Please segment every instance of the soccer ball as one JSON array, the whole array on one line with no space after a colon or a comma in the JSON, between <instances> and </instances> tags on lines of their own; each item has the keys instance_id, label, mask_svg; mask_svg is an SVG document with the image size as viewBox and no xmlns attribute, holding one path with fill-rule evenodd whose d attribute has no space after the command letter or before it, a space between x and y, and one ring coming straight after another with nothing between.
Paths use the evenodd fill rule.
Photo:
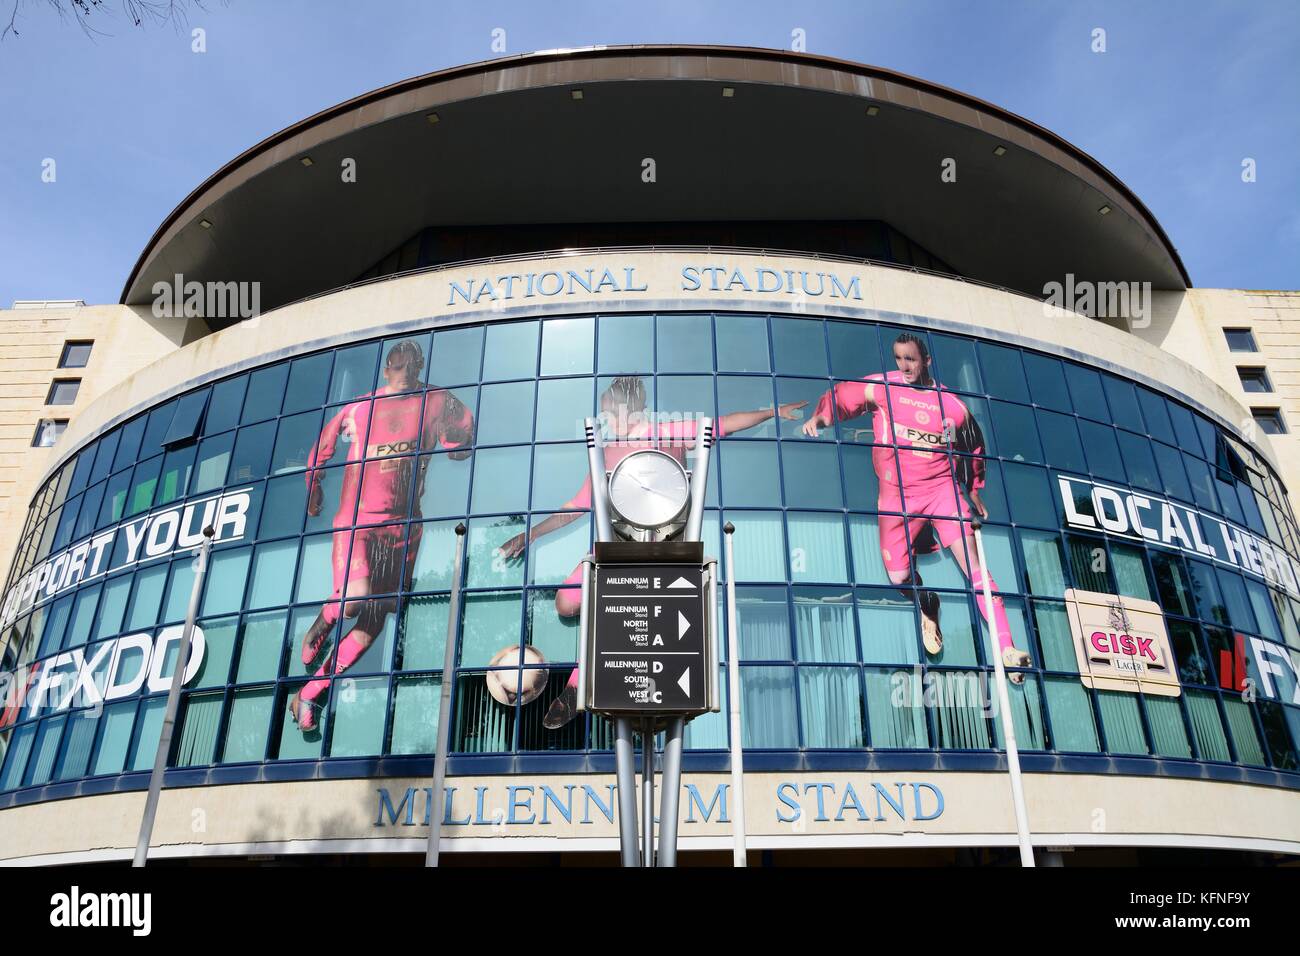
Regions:
<instances>
[{"instance_id":1,"label":"soccer ball","mask_svg":"<svg viewBox=\"0 0 1300 956\"><path fill-rule=\"evenodd\" d=\"M510 667L521 664L526 668L522 673L522 682L517 669L488 671L485 679L489 694L500 704L511 706L518 700L523 706L535 700L546 686L549 674L548 670L535 665L545 665L546 661L541 652L530 646L523 646L515 644L503 648L496 653L489 662L489 667Z\"/></svg>"}]
</instances>

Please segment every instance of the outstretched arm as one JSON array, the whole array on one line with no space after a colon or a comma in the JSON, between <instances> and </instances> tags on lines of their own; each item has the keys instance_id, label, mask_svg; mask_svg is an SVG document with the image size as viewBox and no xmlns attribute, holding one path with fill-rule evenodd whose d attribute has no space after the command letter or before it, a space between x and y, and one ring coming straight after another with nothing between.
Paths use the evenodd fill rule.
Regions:
<instances>
[{"instance_id":1,"label":"outstretched arm","mask_svg":"<svg viewBox=\"0 0 1300 956\"><path fill-rule=\"evenodd\" d=\"M821 428L830 426L836 418L842 421L856 417L871 409L876 405L872 383L863 381L839 382L830 390L823 394L812 417L805 423L802 430L804 434L810 437L817 437Z\"/></svg>"},{"instance_id":2,"label":"outstretched arm","mask_svg":"<svg viewBox=\"0 0 1300 956\"><path fill-rule=\"evenodd\" d=\"M562 506L566 511L551 514L529 530L514 536L502 544L498 550L505 559L513 559L521 556L527 544L547 534L564 527L583 516L583 511L591 508L591 480L588 476L579 492Z\"/></svg>"},{"instance_id":3,"label":"outstretched arm","mask_svg":"<svg viewBox=\"0 0 1300 956\"><path fill-rule=\"evenodd\" d=\"M807 406L808 401L800 401L781 404L775 409L770 408L730 413L720 416L718 437L754 427L778 415L785 420L800 420L799 410Z\"/></svg>"}]
</instances>

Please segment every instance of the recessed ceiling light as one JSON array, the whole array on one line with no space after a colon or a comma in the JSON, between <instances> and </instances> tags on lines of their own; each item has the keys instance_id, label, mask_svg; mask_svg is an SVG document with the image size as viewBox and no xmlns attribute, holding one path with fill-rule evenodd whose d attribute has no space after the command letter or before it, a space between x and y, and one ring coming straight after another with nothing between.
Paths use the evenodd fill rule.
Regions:
<instances>
[{"instance_id":1,"label":"recessed ceiling light","mask_svg":"<svg viewBox=\"0 0 1300 956\"><path fill-rule=\"evenodd\" d=\"M581 89L572 89L571 92L571 96L573 100L577 101L583 99L584 95L584 91Z\"/></svg>"},{"instance_id":2,"label":"recessed ceiling light","mask_svg":"<svg viewBox=\"0 0 1300 956\"><path fill-rule=\"evenodd\" d=\"M199 220L199 226L205 229L209 229L213 226L211 222L205 218Z\"/></svg>"},{"instance_id":3,"label":"recessed ceiling light","mask_svg":"<svg viewBox=\"0 0 1300 956\"><path fill-rule=\"evenodd\" d=\"M426 120L431 124L437 124L440 120L439 114L436 112L431 112L426 115Z\"/></svg>"},{"instance_id":4,"label":"recessed ceiling light","mask_svg":"<svg viewBox=\"0 0 1300 956\"><path fill-rule=\"evenodd\" d=\"M300 158L300 163L305 167L310 167L313 165L313 161L310 156L304 156Z\"/></svg>"},{"instance_id":5,"label":"recessed ceiling light","mask_svg":"<svg viewBox=\"0 0 1300 956\"><path fill-rule=\"evenodd\" d=\"M728 86L724 86L722 89L722 96L725 98L730 98L734 97L735 88Z\"/></svg>"},{"instance_id":6,"label":"recessed ceiling light","mask_svg":"<svg viewBox=\"0 0 1300 956\"><path fill-rule=\"evenodd\" d=\"M876 116L879 112L878 106L871 105L866 108L866 114L869 116Z\"/></svg>"},{"instance_id":7,"label":"recessed ceiling light","mask_svg":"<svg viewBox=\"0 0 1300 956\"><path fill-rule=\"evenodd\" d=\"M1002 145L999 145L994 148L993 152L995 156L1003 156L1007 152L1006 147Z\"/></svg>"},{"instance_id":8,"label":"recessed ceiling light","mask_svg":"<svg viewBox=\"0 0 1300 956\"><path fill-rule=\"evenodd\" d=\"M1111 212L1111 208L1108 204L1104 204L1097 210L1100 215L1106 215Z\"/></svg>"}]
</instances>

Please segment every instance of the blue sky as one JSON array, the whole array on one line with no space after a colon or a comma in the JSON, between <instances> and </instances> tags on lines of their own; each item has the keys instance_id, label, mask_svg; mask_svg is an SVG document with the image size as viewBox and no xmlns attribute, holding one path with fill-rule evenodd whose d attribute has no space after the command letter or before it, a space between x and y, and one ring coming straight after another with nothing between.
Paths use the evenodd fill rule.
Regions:
<instances>
[{"instance_id":1,"label":"blue sky","mask_svg":"<svg viewBox=\"0 0 1300 956\"><path fill-rule=\"evenodd\" d=\"M1300 4L1290 0L1243 3L1190 0L1075 2L1044 0L836 0L832 2L535 2L348 2L333 0L210 0L188 20L206 30L207 53L192 53L189 29L131 27L119 14L120 0L107 0L96 20L109 35L92 39L51 13L43 0L26 0L18 29L0 44L0 305L17 298L82 298L91 303L115 302L131 266L158 224L190 190L230 158L277 130L332 104L402 78L491 57L492 30L505 29L508 54L603 43L712 43L789 48L794 29L804 30L809 51L899 70L979 96L1045 126L1088 152L1129 185L1164 225L1198 287L1300 288ZM1106 29L1107 52L1091 52L1091 32ZM1241 162L1256 160L1257 182L1242 183ZM55 159L57 180L43 183L44 159Z\"/></svg>"}]
</instances>

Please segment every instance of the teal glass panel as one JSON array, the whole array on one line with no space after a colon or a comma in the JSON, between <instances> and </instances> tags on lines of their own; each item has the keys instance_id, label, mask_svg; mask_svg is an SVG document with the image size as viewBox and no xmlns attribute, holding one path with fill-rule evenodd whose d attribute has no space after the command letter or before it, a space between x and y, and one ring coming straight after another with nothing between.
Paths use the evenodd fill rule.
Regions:
<instances>
[{"instance_id":1,"label":"teal glass panel","mask_svg":"<svg viewBox=\"0 0 1300 956\"><path fill-rule=\"evenodd\" d=\"M66 740L54 774L54 779L61 780L77 779L86 775L99 723L99 716L94 709L70 714L65 734Z\"/></svg>"},{"instance_id":2,"label":"teal glass panel","mask_svg":"<svg viewBox=\"0 0 1300 956\"><path fill-rule=\"evenodd\" d=\"M317 713L317 725L310 730L303 731L295 721L281 697L278 715L274 719L279 728L275 731L277 743L275 747L274 758L281 760L308 759L317 759L321 756L323 736L320 730L320 715ZM302 690L302 685L287 688L290 693Z\"/></svg>"},{"instance_id":3,"label":"teal glass panel","mask_svg":"<svg viewBox=\"0 0 1300 956\"><path fill-rule=\"evenodd\" d=\"M471 460L458 460L444 453L421 456L424 475L421 488L417 492L414 516L435 517L464 515L467 510L471 477Z\"/></svg>"},{"instance_id":4,"label":"teal glass panel","mask_svg":"<svg viewBox=\"0 0 1300 956\"><path fill-rule=\"evenodd\" d=\"M105 584L99 606L99 614L94 636L98 639L120 633L133 578L129 575L116 577Z\"/></svg>"},{"instance_id":5,"label":"teal glass panel","mask_svg":"<svg viewBox=\"0 0 1300 956\"><path fill-rule=\"evenodd\" d=\"M289 364L283 363L278 365L257 370L250 374L240 424L247 425L275 417L280 412L289 371Z\"/></svg>"},{"instance_id":6,"label":"teal glass panel","mask_svg":"<svg viewBox=\"0 0 1300 956\"><path fill-rule=\"evenodd\" d=\"M791 579L796 582L822 582L847 583L848 577L842 515L789 512L787 516L789 540Z\"/></svg>"},{"instance_id":7,"label":"teal glass panel","mask_svg":"<svg viewBox=\"0 0 1300 956\"><path fill-rule=\"evenodd\" d=\"M19 728L14 731L7 750L2 780L0 780L0 790L11 790L21 785L25 769L29 759L37 726L33 723Z\"/></svg>"},{"instance_id":8,"label":"teal glass panel","mask_svg":"<svg viewBox=\"0 0 1300 956\"><path fill-rule=\"evenodd\" d=\"M205 652L198 672L191 680L188 686L192 688L204 688L225 685L229 679L231 662L233 657L238 629L238 616L214 620L200 620L197 625L203 632L205 644Z\"/></svg>"},{"instance_id":9,"label":"teal glass panel","mask_svg":"<svg viewBox=\"0 0 1300 956\"><path fill-rule=\"evenodd\" d=\"M1034 404L1060 412L1069 413L1073 409L1061 363L1058 359L1023 351L1022 356L1025 369L1029 393Z\"/></svg>"},{"instance_id":10,"label":"teal glass panel","mask_svg":"<svg viewBox=\"0 0 1300 956\"><path fill-rule=\"evenodd\" d=\"M867 719L871 747L878 749L925 749L929 747L929 734L926 723L923 682L920 674L909 670L881 671L869 669L864 674L868 715Z\"/></svg>"},{"instance_id":11,"label":"teal glass panel","mask_svg":"<svg viewBox=\"0 0 1300 956\"><path fill-rule=\"evenodd\" d=\"M551 589L536 589L528 593L529 608L528 613L529 645L538 650L547 662L576 662L579 618L575 616L561 618L555 606L556 591Z\"/></svg>"},{"instance_id":12,"label":"teal glass panel","mask_svg":"<svg viewBox=\"0 0 1300 956\"><path fill-rule=\"evenodd\" d=\"M184 715L179 731L173 766L196 766L214 763L217 734L219 729L223 697L221 692L207 694L189 695L186 701Z\"/></svg>"},{"instance_id":13,"label":"teal glass panel","mask_svg":"<svg viewBox=\"0 0 1300 956\"><path fill-rule=\"evenodd\" d=\"M789 619L789 610L785 587L738 587L736 592L737 635L740 659L744 661L787 661L792 659Z\"/></svg>"},{"instance_id":14,"label":"teal glass panel","mask_svg":"<svg viewBox=\"0 0 1300 956\"><path fill-rule=\"evenodd\" d=\"M985 342L978 342L977 347L980 355L984 379L988 394L996 398L1025 403L1032 401L1021 359L1021 351Z\"/></svg>"},{"instance_id":15,"label":"teal glass panel","mask_svg":"<svg viewBox=\"0 0 1300 956\"><path fill-rule=\"evenodd\" d=\"M324 352L294 360L291 366L282 413L288 415L307 409L317 408L325 404L331 371L334 364L334 354L330 352Z\"/></svg>"},{"instance_id":16,"label":"teal glass panel","mask_svg":"<svg viewBox=\"0 0 1300 956\"><path fill-rule=\"evenodd\" d=\"M868 323L831 321L826 324L829 338L832 374L839 378L859 378L882 369L877 327Z\"/></svg>"},{"instance_id":17,"label":"teal glass panel","mask_svg":"<svg viewBox=\"0 0 1300 956\"><path fill-rule=\"evenodd\" d=\"M602 373L619 373L650 372L653 367L654 345L654 317L649 315L610 315L600 317L598 321L598 355L597 370Z\"/></svg>"},{"instance_id":18,"label":"teal glass panel","mask_svg":"<svg viewBox=\"0 0 1300 956\"><path fill-rule=\"evenodd\" d=\"M576 570L581 559L588 552L591 535L591 520L589 515L582 515L563 527L534 540L529 546L529 584L561 584ZM533 516L532 524L533 529L549 516L542 514Z\"/></svg>"},{"instance_id":19,"label":"teal glass panel","mask_svg":"<svg viewBox=\"0 0 1300 956\"><path fill-rule=\"evenodd\" d=\"M542 381L538 386L536 434L536 441L556 441L582 439L585 434L585 419L594 416L596 412L592 380L588 378L567 378Z\"/></svg>"},{"instance_id":20,"label":"teal glass panel","mask_svg":"<svg viewBox=\"0 0 1300 956\"><path fill-rule=\"evenodd\" d=\"M163 564L153 566L135 575L135 593L132 601L128 621L128 630L143 630L152 627L158 620L158 614L169 570L168 565Z\"/></svg>"},{"instance_id":21,"label":"teal glass panel","mask_svg":"<svg viewBox=\"0 0 1300 956\"><path fill-rule=\"evenodd\" d=\"M408 598L404 604L402 626L399 634L397 666L402 670L441 669L444 662L450 600L448 595L430 595Z\"/></svg>"},{"instance_id":22,"label":"teal glass panel","mask_svg":"<svg viewBox=\"0 0 1300 956\"><path fill-rule=\"evenodd\" d=\"M1032 601L1032 611L1039 637L1042 666L1049 671L1077 672L1078 666L1068 616L1063 604L1045 601Z\"/></svg>"},{"instance_id":23,"label":"teal glass panel","mask_svg":"<svg viewBox=\"0 0 1300 956\"><path fill-rule=\"evenodd\" d=\"M1021 530L1018 535L1025 571L1027 591L1034 594L1053 597L1062 597L1066 586L1060 540L1058 535Z\"/></svg>"},{"instance_id":24,"label":"teal glass panel","mask_svg":"<svg viewBox=\"0 0 1300 956\"><path fill-rule=\"evenodd\" d=\"M228 483L235 484L252 481L265 477L268 471L273 441L276 429L276 422L271 421L239 429L232 454Z\"/></svg>"},{"instance_id":25,"label":"teal glass panel","mask_svg":"<svg viewBox=\"0 0 1300 956\"><path fill-rule=\"evenodd\" d=\"M904 597L896 591L881 589L858 589L856 593L857 614L864 663L920 663L917 611L914 599Z\"/></svg>"},{"instance_id":26,"label":"teal glass panel","mask_svg":"<svg viewBox=\"0 0 1300 956\"><path fill-rule=\"evenodd\" d=\"M743 728L742 733L744 747L754 749L789 749L799 746L797 730L798 726L793 667L744 666L740 668Z\"/></svg>"},{"instance_id":27,"label":"teal glass panel","mask_svg":"<svg viewBox=\"0 0 1300 956\"><path fill-rule=\"evenodd\" d=\"M854 621L855 608L852 593L846 589L837 589L797 587L792 590L796 639L797 659L803 662L852 663L858 660Z\"/></svg>"},{"instance_id":28,"label":"teal glass panel","mask_svg":"<svg viewBox=\"0 0 1300 956\"><path fill-rule=\"evenodd\" d=\"M298 551L298 539L258 545L255 550L246 606L250 608L270 607L287 603L291 592Z\"/></svg>"},{"instance_id":29,"label":"teal glass panel","mask_svg":"<svg viewBox=\"0 0 1300 956\"><path fill-rule=\"evenodd\" d=\"M1101 750L1090 695L1077 678L1061 678L1045 677L1045 684L1047 708L1052 728L1054 749L1064 752L1095 753Z\"/></svg>"},{"instance_id":30,"label":"teal glass panel","mask_svg":"<svg viewBox=\"0 0 1300 956\"><path fill-rule=\"evenodd\" d=\"M1145 696L1143 700L1146 707L1147 719L1151 732L1153 752L1163 756L1186 758L1192 757L1192 751L1178 698Z\"/></svg>"},{"instance_id":31,"label":"teal glass panel","mask_svg":"<svg viewBox=\"0 0 1300 956\"><path fill-rule=\"evenodd\" d=\"M721 487L723 499L729 507L778 506L781 502L780 477L777 446L775 442L724 442L716 448L714 454L721 467Z\"/></svg>"},{"instance_id":32,"label":"teal glass panel","mask_svg":"<svg viewBox=\"0 0 1300 956\"><path fill-rule=\"evenodd\" d=\"M1144 600L1155 600L1147 576L1144 554L1140 549L1112 542L1111 549L1111 557L1119 594Z\"/></svg>"},{"instance_id":33,"label":"teal glass panel","mask_svg":"<svg viewBox=\"0 0 1300 956\"><path fill-rule=\"evenodd\" d=\"M1037 676L1027 674L1022 684L1008 683L1009 700L1018 748L1029 751L1046 749L1047 734L1043 716L1043 703ZM1002 716L999 712L994 719L995 742L999 749L1005 749L1005 743ZM992 694L993 690L990 686L987 693Z\"/></svg>"},{"instance_id":34,"label":"teal glass panel","mask_svg":"<svg viewBox=\"0 0 1300 956\"><path fill-rule=\"evenodd\" d=\"M765 376L719 376L717 380L718 406L724 416L731 413L774 409L773 380ZM770 418L740 433L728 429L727 434L740 434L747 438L773 438L777 436L776 423Z\"/></svg>"},{"instance_id":35,"label":"teal glass panel","mask_svg":"<svg viewBox=\"0 0 1300 956\"><path fill-rule=\"evenodd\" d=\"M993 428L1002 457L1019 462L1042 462L1044 458L1037 431L1033 409L998 401L991 401L991 408Z\"/></svg>"},{"instance_id":36,"label":"teal glass panel","mask_svg":"<svg viewBox=\"0 0 1300 956\"><path fill-rule=\"evenodd\" d=\"M143 701L138 714L133 753L128 768L133 771L151 770L155 761L166 707L166 695L157 695Z\"/></svg>"},{"instance_id":37,"label":"teal glass panel","mask_svg":"<svg viewBox=\"0 0 1300 956\"><path fill-rule=\"evenodd\" d=\"M861 584L889 584L888 575L882 559L878 521L875 516L850 515L848 519L850 543L854 572L854 582Z\"/></svg>"},{"instance_id":38,"label":"teal glass panel","mask_svg":"<svg viewBox=\"0 0 1300 956\"><path fill-rule=\"evenodd\" d=\"M429 677L400 677L395 684L390 752L394 754L433 754L437 739L437 728L441 690L441 679L435 676Z\"/></svg>"},{"instance_id":39,"label":"teal glass panel","mask_svg":"<svg viewBox=\"0 0 1300 956\"><path fill-rule=\"evenodd\" d=\"M939 655L927 658L928 663L952 666L974 667L978 662L975 647L976 633L972 622L969 599L965 594L940 594L940 609L939 622L943 636L943 646ZM982 594L976 593L975 598L977 605L982 606ZM1007 612L1010 618L1010 607Z\"/></svg>"},{"instance_id":40,"label":"teal glass panel","mask_svg":"<svg viewBox=\"0 0 1300 956\"><path fill-rule=\"evenodd\" d=\"M863 707L858 669L850 667L803 667L799 669L801 726L804 747L832 749L861 749L864 745Z\"/></svg>"},{"instance_id":41,"label":"teal glass panel","mask_svg":"<svg viewBox=\"0 0 1300 956\"><path fill-rule=\"evenodd\" d=\"M262 760L265 754L268 730L275 698L274 687L261 687L236 691L232 696L221 763L235 763Z\"/></svg>"},{"instance_id":42,"label":"teal glass panel","mask_svg":"<svg viewBox=\"0 0 1300 956\"><path fill-rule=\"evenodd\" d=\"M388 702L388 677L344 678L334 680L330 697L333 719L329 756L340 757L370 756L382 753L384 728Z\"/></svg>"},{"instance_id":43,"label":"teal glass panel","mask_svg":"<svg viewBox=\"0 0 1300 956\"><path fill-rule=\"evenodd\" d=\"M844 506L837 469L836 449L829 445L782 443L781 450L786 505L791 508L840 509ZM727 497L727 504L738 504Z\"/></svg>"},{"instance_id":44,"label":"teal glass panel","mask_svg":"<svg viewBox=\"0 0 1300 956\"><path fill-rule=\"evenodd\" d=\"M750 512L728 511L723 521L731 521L735 527L733 538L736 564L734 576L735 581L786 581L785 559L786 551L784 530L781 512Z\"/></svg>"},{"instance_id":45,"label":"teal glass panel","mask_svg":"<svg viewBox=\"0 0 1300 956\"><path fill-rule=\"evenodd\" d=\"M303 537L298 564L298 580L295 600L299 602L309 602L322 601L330 597L334 589L331 561L333 542L333 535L316 535ZM353 547L362 547L354 541ZM402 550L399 544L398 553Z\"/></svg>"},{"instance_id":46,"label":"teal glass panel","mask_svg":"<svg viewBox=\"0 0 1300 956\"><path fill-rule=\"evenodd\" d=\"M1130 693L1110 691L1097 691L1097 699L1108 752L1114 754L1146 754L1150 752L1142 725L1136 697Z\"/></svg>"},{"instance_id":47,"label":"teal glass panel","mask_svg":"<svg viewBox=\"0 0 1300 956\"><path fill-rule=\"evenodd\" d=\"M198 494L219 488L226 484L226 477L235 438L235 432L227 432L212 438L205 439L199 446L196 462L192 494ZM241 480L236 478L231 481Z\"/></svg>"},{"instance_id":48,"label":"teal glass panel","mask_svg":"<svg viewBox=\"0 0 1300 956\"><path fill-rule=\"evenodd\" d=\"M772 319L772 355L776 361L776 372L782 375L804 375L827 376L826 347L822 319L777 319Z\"/></svg>"},{"instance_id":49,"label":"teal glass panel","mask_svg":"<svg viewBox=\"0 0 1300 956\"><path fill-rule=\"evenodd\" d=\"M85 644L89 638L92 624L100 599L101 587L97 585L87 588L82 588L77 592L70 619L63 641L63 648L79 647Z\"/></svg>"},{"instance_id":50,"label":"teal glass panel","mask_svg":"<svg viewBox=\"0 0 1300 956\"><path fill-rule=\"evenodd\" d=\"M62 739L67 717L62 716L42 721L39 725L23 781L25 786L37 786L49 782L53 774L55 762Z\"/></svg>"},{"instance_id":51,"label":"teal glass panel","mask_svg":"<svg viewBox=\"0 0 1300 956\"><path fill-rule=\"evenodd\" d=\"M565 443L567 444L537 446L534 450L534 469L532 495L533 510L546 511L562 508L579 494L589 473L587 450L584 443Z\"/></svg>"},{"instance_id":52,"label":"teal glass panel","mask_svg":"<svg viewBox=\"0 0 1300 956\"><path fill-rule=\"evenodd\" d=\"M130 747L137 706L135 699L106 705L100 721L99 740L93 762L92 774L97 775L115 774L121 772L125 765Z\"/></svg>"},{"instance_id":53,"label":"teal glass panel","mask_svg":"<svg viewBox=\"0 0 1300 956\"><path fill-rule=\"evenodd\" d=\"M235 680L241 684L276 678L278 674L285 633L287 614L284 610L245 615L243 623L242 634L239 646L239 662Z\"/></svg>"},{"instance_id":54,"label":"teal glass panel","mask_svg":"<svg viewBox=\"0 0 1300 956\"><path fill-rule=\"evenodd\" d=\"M1225 731L1218 707L1217 695L1203 691L1187 690L1185 694L1188 712L1200 759L1227 762L1231 759Z\"/></svg>"},{"instance_id":55,"label":"teal glass panel","mask_svg":"<svg viewBox=\"0 0 1300 956\"><path fill-rule=\"evenodd\" d=\"M167 504L185 496L188 486L197 452L197 446L189 445L184 447L171 449L167 452L163 462L157 499L159 505Z\"/></svg>"},{"instance_id":56,"label":"teal glass panel","mask_svg":"<svg viewBox=\"0 0 1300 956\"><path fill-rule=\"evenodd\" d=\"M483 381L493 381L531 378L536 374L537 356L540 330L537 321L497 323L487 326L482 375Z\"/></svg>"},{"instance_id":57,"label":"teal glass panel","mask_svg":"<svg viewBox=\"0 0 1300 956\"><path fill-rule=\"evenodd\" d=\"M708 372L713 370L713 341L710 317L703 315L661 315L656 317L656 367L659 372Z\"/></svg>"},{"instance_id":58,"label":"teal glass panel","mask_svg":"<svg viewBox=\"0 0 1300 956\"><path fill-rule=\"evenodd\" d=\"M459 665L463 667L484 667L503 648L520 643L521 615L521 594L517 591L470 593L465 596Z\"/></svg>"},{"instance_id":59,"label":"teal glass panel","mask_svg":"<svg viewBox=\"0 0 1300 956\"><path fill-rule=\"evenodd\" d=\"M1249 705L1239 699L1225 696L1222 700L1229 730L1239 763L1259 766L1263 766L1267 763Z\"/></svg>"},{"instance_id":60,"label":"teal glass panel","mask_svg":"<svg viewBox=\"0 0 1300 956\"><path fill-rule=\"evenodd\" d=\"M476 452L471 505L473 514L516 513L526 511L527 505L531 451L527 445L507 448L481 449Z\"/></svg>"},{"instance_id":61,"label":"teal glass panel","mask_svg":"<svg viewBox=\"0 0 1300 956\"><path fill-rule=\"evenodd\" d=\"M519 586L524 580L524 555L508 559L500 549L508 541L527 530L527 520L520 515L495 518L470 520L466 545L466 585L470 588Z\"/></svg>"},{"instance_id":62,"label":"teal glass panel","mask_svg":"<svg viewBox=\"0 0 1300 956\"><path fill-rule=\"evenodd\" d=\"M592 317L547 320L543 323L540 370L542 376L558 375L591 374L593 369L595 322Z\"/></svg>"},{"instance_id":63,"label":"teal glass panel","mask_svg":"<svg viewBox=\"0 0 1300 956\"><path fill-rule=\"evenodd\" d=\"M947 388L967 392L983 392L973 341L936 334L930 336L933 359L932 375Z\"/></svg>"},{"instance_id":64,"label":"teal glass panel","mask_svg":"<svg viewBox=\"0 0 1300 956\"><path fill-rule=\"evenodd\" d=\"M739 372L769 372L771 367L768 351L767 319L763 316L732 314L719 314L714 318L718 357L718 371ZM808 323L815 333L820 341L820 323ZM821 345L823 369L821 374L825 374L824 345Z\"/></svg>"},{"instance_id":65,"label":"teal glass panel","mask_svg":"<svg viewBox=\"0 0 1300 956\"><path fill-rule=\"evenodd\" d=\"M427 381L433 385L443 387L479 381L484 337L483 327L466 327L468 328L442 329L434 333Z\"/></svg>"},{"instance_id":66,"label":"teal glass panel","mask_svg":"<svg viewBox=\"0 0 1300 956\"><path fill-rule=\"evenodd\" d=\"M415 560L411 591L451 590L456 546L455 521L423 522L418 555Z\"/></svg>"},{"instance_id":67,"label":"teal glass panel","mask_svg":"<svg viewBox=\"0 0 1300 956\"><path fill-rule=\"evenodd\" d=\"M309 458L319 440L321 429L321 411L311 411L280 419L269 471L273 476L303 471L307 467Z\"/></svg>"}]
</instances>

